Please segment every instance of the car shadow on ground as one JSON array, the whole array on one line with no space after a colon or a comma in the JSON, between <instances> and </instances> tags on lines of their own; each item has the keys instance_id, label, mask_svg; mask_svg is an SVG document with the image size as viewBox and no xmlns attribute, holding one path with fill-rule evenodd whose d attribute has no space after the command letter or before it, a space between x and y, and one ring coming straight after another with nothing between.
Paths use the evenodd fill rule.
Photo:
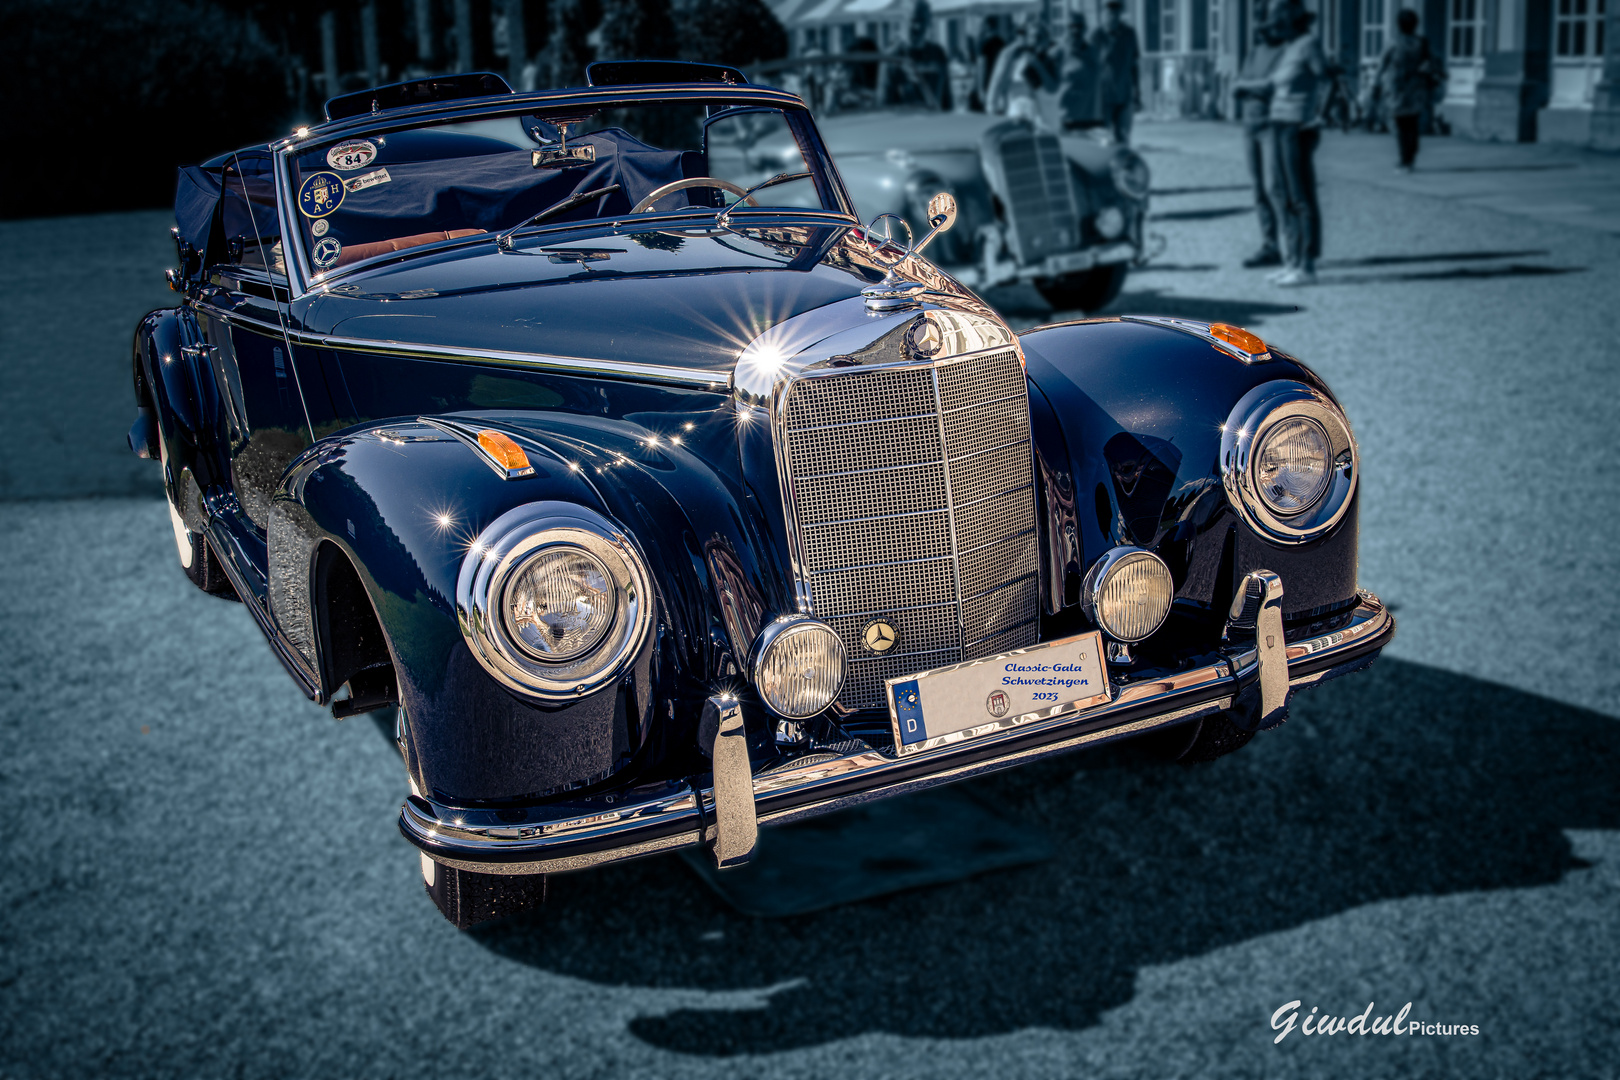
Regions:
<instances>
[{"instance_id":1,"label":"car shadow on ground","mask_svg":"<svg viewBox=\"0 0 1620 1080\"><path fill-rule=\"evenodd\" d=\"M1032 1027L1080 1029L1131 998L1138 969L1195 956L1374 902L1407 897L1548 885L1579 866L1563 829L1620 829L1620 723L1606 716L1431 668L1384 658L1368 672L1296 697L1292 721L1235 755L1201 768L1165 764L1127 743L968 782L974 796L1048 832L1058 853L1052 862L793 918L760 921L734 914L672 856L555 878L548 908L537 916L472 932L494 954L603 985L724 990L778 986L768 1008L742 1011L689 1009L635 1019L629 1028L640 1040L669 1050L705 1055L773 1052L872 1032L970 1039Z\"/></svg>"}]
</instances>

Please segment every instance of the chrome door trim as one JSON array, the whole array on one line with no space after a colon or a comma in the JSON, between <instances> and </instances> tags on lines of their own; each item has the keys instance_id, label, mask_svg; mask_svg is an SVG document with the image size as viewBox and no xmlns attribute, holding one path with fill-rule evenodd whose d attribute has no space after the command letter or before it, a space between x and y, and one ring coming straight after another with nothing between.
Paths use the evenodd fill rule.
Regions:
<instances>
[{"instance_id":1,"label":"chrome door trim","mask_svg":"<svg viewBox=\"0 0 1620 1080\"><path fill-rule=\"evenodd\" d=\"M444 362L474 361L505 366L553 371L565 374L641 381L725 392L728 376L722 373L696 371L686 368L513 351L465 348L367 338L357 338L290 329L286 335L296 344L347 351ZM203 301L194 301L196 309L230 324L281 337L281 329L262 321L230 312Z\"/></svg>"}]
</instances>

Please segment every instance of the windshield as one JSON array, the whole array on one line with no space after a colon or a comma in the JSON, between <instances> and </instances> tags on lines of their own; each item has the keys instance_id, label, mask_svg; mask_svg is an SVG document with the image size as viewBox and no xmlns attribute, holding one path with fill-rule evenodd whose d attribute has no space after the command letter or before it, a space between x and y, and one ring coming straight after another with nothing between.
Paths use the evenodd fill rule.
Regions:
<instances>
[{"instance_id":1,"label":"windshield","mask_svg":"<svg viewBox=\"0 0 1620 1080\"><path fill-rule=\"evenodd\" d=\"M685 103L600 109L577 108L430 125L301 146L291 158L291 181L300 241L316 280L366 260L437 242L487 238L496 249L521 254L528 234L589 221L622 219L633 213L699 219L707 225L756 185L789 174L754 191L732 216L741 221L750 209L843 212L804 113L720 103Z\"/></svg>"}]
</instances>

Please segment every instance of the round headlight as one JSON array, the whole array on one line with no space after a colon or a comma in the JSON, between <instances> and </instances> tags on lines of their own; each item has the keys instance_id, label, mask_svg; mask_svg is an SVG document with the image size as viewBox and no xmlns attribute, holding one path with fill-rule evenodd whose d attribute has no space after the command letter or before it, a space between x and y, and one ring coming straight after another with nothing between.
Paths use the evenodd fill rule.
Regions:
<instances>
[{"instance_id":1,"label":"round headlight","mask_svg":"<svg viewBox=\"0 0 1620 1080\"><path fill-rule=\"evenodd\" d=\"M508 582L501 607L507 630L521 649L537 659L554 663L575 659L597 645L612 626L616 610L616 585L602 563L583 549L560 546L542 550L515 569Z\"/></svg>"},{"instance_id":2,"label":"round headlight","mask_svg":"<svg viewBox=\"0 0 1620 1080\"><path fill-rule=\"evenodd\" d=\"M547 701L569 700L598 689L619 678L646 641L654 616L649 572L628 536L601 515L572 503L543 502L517 507L482 530L463 562L457 585L457 609L463 637L480 664L501 684L524 695Z\"/></svg>"},{"instance_id":3,"label":"round headlight","mask_svg":"<svg viewBox=\"0 0 1620 1080\"><path fill-rule=\"evenodd\" d=\"M755 645L752 672L755 686L765 704L775 713L788 719L805 719L820 713L834 701L845 679L846 653L842 642L831 626L806 616L786 616L766 626Z\"/></svg>"},{"instance_id":4,"label":"round headlight","mask_svg":"<svg viewBox=\"0 0 1620 1080\"><path fill-rule=\"evenodd\" d=\"M1255 456L1254 475L1258 492L1267 505L1280 514L1293 515L1306 510L1316 502L1327 488L1330 468L1330 449L1327 436L1319 424L1303 416L1292 416L1273 425L1265 435Z\"/></svg>"},{"instance_id":5,"label":"round headlight","mask_svg":"<svg viewBox=\"0 0 1620 1080\"><path fill-rule=\"evenodd\" d=\"M1148 166L1142 158L1129 149L1121 148L1111 160L1110 165L1112 177L1117 188L1129 197L1139 200L1146 199L1149 195L1151 180L1151 174Z\"/></svg>"},{"instance_id":6,"label":"round headlight","mask_svg":"<svg viewBox=\"0 0 1620 1080\"><path fill-rule=\"evenodd\" d=\"M1349 510L1357 481L1357 453L1348 425L1335 403L1316 388L1294 380L1277 380L1255 387L1239 401L1222 428L1220 470L1228 497L1242 520L1270 541L1301 544L1315 539L1337 526Z\"/></svg>"},{"instance_id":7,"label":"round headlight","mask_svg":"<svg viewBox=\"0 0 1620 1080\"><path fill-rule=\"evenodd\" d=\"M1107 552L1088 572L1082 587L1082 606L1088 617L1111 638L1126 643L1139 642L1156 631L1168 615L1174 596L1173 580L1169 569L1158 556L1141 548L1117 547Z\"/></svg>"},{"instance_id":8,"label":"round headlight","mask_svg":"<svg viewBox=\"0 0 1620 1080\"><path fill-rule=\"evenodd\" d=\"M1096 231L1105 239L1113 239L1117 237L1124 231L1126 222L1124 214L1119 207L1111 205L1105 207L1096 214L1094 221Z\"/></svg>"}]
</instances>

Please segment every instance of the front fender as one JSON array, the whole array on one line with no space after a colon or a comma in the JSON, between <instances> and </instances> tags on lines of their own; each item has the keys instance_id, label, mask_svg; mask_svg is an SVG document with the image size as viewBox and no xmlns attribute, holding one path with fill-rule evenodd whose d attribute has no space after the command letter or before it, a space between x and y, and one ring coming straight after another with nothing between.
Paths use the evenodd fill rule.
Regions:
<instances>
[{"instance_id":1,"label":"front fender","mask_svg":"<svg viewBox=\"0 0 1620 1080\"><path fill-rule=\"evenodd\" d=\"M492 412L445 416L461 425L499 427L524 444L536 472L513 481L496 474L477 451L435 427L412 420L367 424L319 442L293 463L273 504L270 523L271 605L283 634L323 672L317 571L323 545L335 546L354 567L387 642L408 724L413 773L424 795L455 805L533 799L645 775L681 775L704 768L693 756L700 703L720 682L741 690L747 645L778 600L757 563L758 539L730 485L700 454L629 421L558 413ZM614 521L634 539L656 583L656 628L619 683L561 706L529 700L504 689L480 666L462 636L455 608L456 583L465 554L486 526L514 507L546 500L582 505ZM324 698L339 689L323 680Z\"/></svg>"},{"instance_id":2,"label":"front fender","mask_svg":"<svg viewBox=\"0 0 1620 1080\"><path fill-rule=\"evenodd\" d=\"M1178 604L1212 612L1225 608L1234 582L1253 569L1270 569L1285 580L1285 614L1292 616L1340 603L1356 596L1356 512L1354 505L1334 530L1309 544L1285 545L1265 539L1243 524L1229 503L1220 477L1220 432L1232 409L1255 385L1292 378L1332 396L1323 381L1305 365L1272 349L1272 360L1248 365L1193 335L1165 327L1117 319L1095 319L1038 328L1020 336L1030 381L1051 408L1031 410L1049 498L1044 527L1048 566L1083 572L1111 546L1132 544L1157 552L1172 569ZM1048 609L1070 609L1079 599L1071 575L1061 597ZM1041 424L1057 423L1061 439L1040 430Z\"/></svg>"}]
</instances>

